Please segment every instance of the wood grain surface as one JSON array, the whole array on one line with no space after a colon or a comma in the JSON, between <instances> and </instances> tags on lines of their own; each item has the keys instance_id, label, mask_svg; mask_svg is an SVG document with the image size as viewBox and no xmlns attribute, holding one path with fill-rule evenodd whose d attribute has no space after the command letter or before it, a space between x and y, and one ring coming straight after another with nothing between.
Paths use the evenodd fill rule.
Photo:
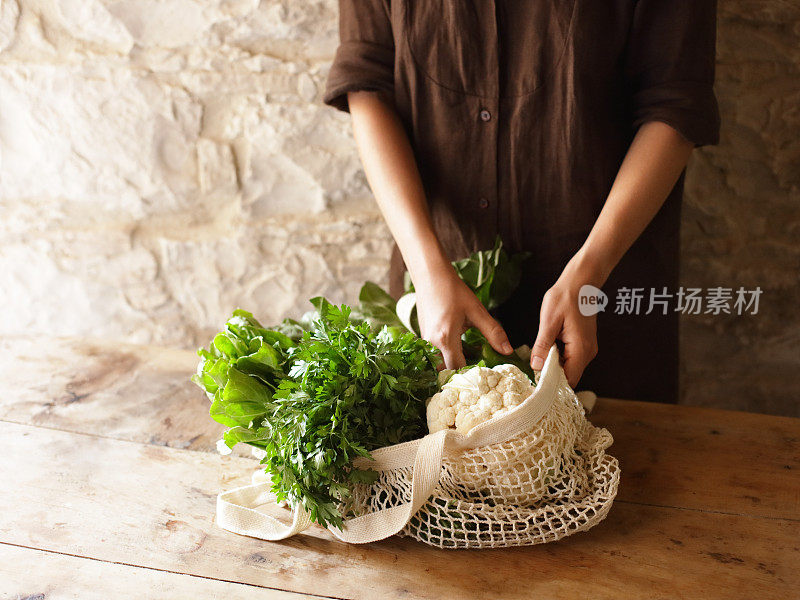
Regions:
<instances>
[{"instance_id":1,"label":"wood grain surface","mask_svg":"<svg viewBox=\"0 0 800 600\"><path fill-rule=\"evenodd\" d=\"M12 598L16 600L62 600L78 598L82 600L106 600L123 597L119 590L127 590L132 597L166 600L247 600L257 596L261 600L293 600L316 599L321 597L265 588L258 588L250 585L145 568L8 545L0 543L0 580L3 588L0 592L0 598Z\"/></svg>"},{"instance_id":2,"label":"wood grain surface","mask_svg":"<svg viewBox=\"0 0 800 600\"><path fill-rule=\"evenodd\" d=\"M619 497L627 501L729 513L800 520L800 419L712 409L606 399L600 399L590 419L595 425L606 427L614 435L614 444L609 452L620 459L623 473Z\"/></svg>"},{"instance_id":3,"label":"wood grain surface","mask_svg":"<svg viewBox=\"0 0 800 600\"><path fill-rule=\"evenodd\" d=\"M620 493L608 518L593 530L552 544L504 550L442 551L400 537L364 546L346 546L318 527L285 542L265 542L228 533L213 525L216 493L247 482L257 463L245 455L222 457L212 451L222 429L207 416L208 403L201 391L187 380L197 362L193 352L83 340L56 340L43 348L33 337L1 340L0 347L10 359L0 365L5 394L0 395L0 441L5 451L0 466L0 598L212 597L295 598L310 595L333 598L795 598L800 584L800 420L717 410L600 399L591 420L610 429L616 440L610 451L621 460L623 471Z\"/></svg>"},{"instance_id":4,"label":"wood grain surface","mask_svg":"<svg viewBox=\"0 0 800 600\"><path fill-rule=\"evenodd\" d=\"M104 340L76 339L48 339L45 345L37 337L0 338L0 378L7 392L0 397L0 419L153 444L215 452L215 445L225 428L208 417L208 401L200 389L189 380L199 360L195 352L157 347L110 343Z\"/></svg>"}]
</instances>

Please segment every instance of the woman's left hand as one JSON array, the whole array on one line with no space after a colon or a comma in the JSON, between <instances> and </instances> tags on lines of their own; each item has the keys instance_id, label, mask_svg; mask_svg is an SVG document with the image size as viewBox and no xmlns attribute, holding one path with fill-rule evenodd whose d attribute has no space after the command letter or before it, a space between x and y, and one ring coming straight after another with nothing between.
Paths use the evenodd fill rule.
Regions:
<instances>
[{"instance_id":1,"label":"woman's left hand","mask_svg":"<svg viewBox=\"0 0 800 600\"><path fill-rule=\"evenodd\" d=\"M569 385L574 388L578 383L585 368L597 354L598 350L596 315L588 316L582 315L579 309L579 290L584 284L600 286L602 277L598 271L590 267L579 252L568 264L557 281L545 294L541 305L538 335L532 348L531 365L534 370L541 370L552 344L558 339L564 343L564 369Z\"/></svg>"},{"instance_id":2,"label":"woman's left hand","mask_svg":"<svg viewBox=\"0 0 800 600\"><path fill-rule=\"evenodd\" d=\"M694 144L672 127L659 121L648 121L638 129L598 218L582 247L569 262L558 280L543 298L538 335L532 351L532 367L536 370L541 368L552 344L559 338L564 344L564 369L570 385L575 388L585 368L597 354L596 316L582 316L579 310L578 297L580 288L587 284L600 288L620 260L659 210L685 167Z\"/></svg>"}]
</instances>

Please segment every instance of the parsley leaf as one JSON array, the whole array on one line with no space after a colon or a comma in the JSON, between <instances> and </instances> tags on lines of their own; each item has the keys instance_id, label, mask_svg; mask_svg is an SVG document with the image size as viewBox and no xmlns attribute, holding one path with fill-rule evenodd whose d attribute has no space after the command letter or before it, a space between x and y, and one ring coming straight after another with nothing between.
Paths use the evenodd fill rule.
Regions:
<instances>
[{"instance_id":1,"label":"parsley leaf","mask_svg":"<svg viewBox=\"0 0 800 600\"><path fill-rule=\"evenodd\" d=\"M272 488L278 499L302 505L316 523L341 527L343 518L340 509L350 495L350 484L373 482L377 473L352 468L352 460L377 448L422 437L426 432L425 401L437 391L437 354L434 347L412 333L386 327L376 331L368 322L353 316L350 306L334 306L323 298L313 298L317 313L302 329L265 329L246 311L236 311L223 332L215 337L209 349L200 349L201 362L193 379L212 398L211 417L230 428L222 439L230 447L240 442L260 448L265 454L262 462L272 481Z\"/></svg>"}]
</instances>

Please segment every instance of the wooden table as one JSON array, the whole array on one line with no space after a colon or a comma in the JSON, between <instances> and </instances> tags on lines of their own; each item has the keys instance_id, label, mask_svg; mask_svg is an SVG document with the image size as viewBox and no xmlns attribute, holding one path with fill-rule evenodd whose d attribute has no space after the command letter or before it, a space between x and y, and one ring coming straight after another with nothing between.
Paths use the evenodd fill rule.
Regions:
<instances>
[{"instance_id":1,"label":"wooden table","mask_svg":"<svg viewBox=\"0 0 800 600\"><path fill-rule=\"evenodd\" d=\"M537 598L800 598L800 420L736 412L600 399L591 420L610 429L616 440L610 452L622 461L620 493L607 519L592 530L552 544L504 550L442 551L400 537L364 546L347 546L319 528L283 542L271 543L230 534L213 524L216 493L247 482L257 463L242 452L223 458L213 450L221 429L207 415L208 404L202 392L187 380L197 362L193 352L83 340L26 337L1 340L0 477L0 598L179 598L352 598L375 599L412 598L458 599Z\"/></svg>"}]
</instances>

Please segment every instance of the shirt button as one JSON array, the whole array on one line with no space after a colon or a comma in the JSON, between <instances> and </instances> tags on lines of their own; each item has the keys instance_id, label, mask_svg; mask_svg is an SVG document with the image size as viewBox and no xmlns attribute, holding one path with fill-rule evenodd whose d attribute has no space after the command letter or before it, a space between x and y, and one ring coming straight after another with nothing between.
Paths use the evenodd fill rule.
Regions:
<instances>
[{"instance_id":1,"label":"shirt button","mask_svg":"<svg viewBox=\"0 0 800 600\"><path fill-rule=\"evenodd\" d=\"M487 198L483 197L481 197L478 202L479 206L481 209L485 209L489 206L489 202Z\"/></svg>"},{"instance_id":2,"label":"shirt button","mask_svg":"<svg viewBox=\"0 0 800 600\"><path fill-rule=\"evenodd\" d=\"M479 116L480 114L480 119L485 122L489 121L491 118L491 114L488 110L484 109L480 111Z\"/></svg>"}]
</instances>

